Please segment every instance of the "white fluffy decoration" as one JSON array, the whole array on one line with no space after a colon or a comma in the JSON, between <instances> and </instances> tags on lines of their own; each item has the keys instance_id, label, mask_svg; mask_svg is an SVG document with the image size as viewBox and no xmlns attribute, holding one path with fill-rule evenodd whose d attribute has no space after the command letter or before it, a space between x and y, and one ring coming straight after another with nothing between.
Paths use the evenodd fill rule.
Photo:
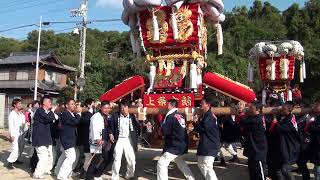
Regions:
<instances>
[{"instance_id":1,"label":"white fluffy decoration","mask_svg":"<svg viewBox=\"0 0 320 180\"><path fill-rule=\"evenodd\" d=\"M301 44L297 41L286 41L279 44L275 44L266 42L260 42L256 44L255 45L254 47L249 50L249 54L250 58L256 59L260 57L271 57L269 58L276 57L282 55L287 56L285 55L290 55L294 56L300 60L304 57L304 50Z\"/></svg>"},{"instance_id":2,"label":"white fluffy decoration","mask_svg":"<svg viewBox=\"0 0 320 180\"><path fill-rule=\"evenodd\" d=\"M162 4L162 0L122 0L124 10L123 10L121 18L124 24L130 26L131 30L135 28L139 25L138 14L142 11L148 9L166 4L177 9L178 9L185 3L199 3L202 11L207 20L211 21L213 22L209 22L214 25L224 21L226 17L223 13L224 11L224 4L222 0L191 0L187 1L183 0L165 0L166 3ZM153 41L159 41L159 26L157 22L157 17L153 15L152 19L153 23ZM222 29L220 24L220 27L217 27L218 41L219 51L218 55L222 53L222 46L223 42ZM177 37L177 28L173 25L175 37L175 40ZM295 51L296 54L301 54L298 47ZM131 41L135 40L140 39L137 37L131 37ZM173 24L176 24L173 19L171 19ZM145 49L142 42L142 48ZM138 49L139 47L135 47ZM259 52L262 53L264 52Z\"/></svg>"}]
</instances>

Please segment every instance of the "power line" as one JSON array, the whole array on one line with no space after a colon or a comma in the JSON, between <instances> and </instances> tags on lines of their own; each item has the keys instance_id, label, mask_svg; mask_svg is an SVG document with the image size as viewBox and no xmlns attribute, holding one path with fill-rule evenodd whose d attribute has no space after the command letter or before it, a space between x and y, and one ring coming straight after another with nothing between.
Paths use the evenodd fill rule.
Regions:
<instances>
[{"instance_id":1,"label":"power line","mask_svg":"<svg viewBox=\"0 0 320 180\"><path fill-rule=\"evenodd\" d=\"M38 24L28 24L30 25L26 25L15 27L2 30L0 30L0 34L1 33L13 30L20 29L33 26L36 26Z\"/></svg>"},{"instance_id":2,"label":"power line","mask_svg":"<svg viewBox=\"0 0 320 180\"><path fill-rule=\"evenodd\" d=\"M56 30L53 32L57 33L58 32L62 32L76 28L77 27L73 27L71 28L67 28L59 30Z\"/></svg>"},{"instance_id":3,"label":"power line","mask_svg":"<svg viewBox=\"0 0 320 180\"><path fill-rule=\"evenodd\" d=\"M11 5L11 4L15 4L15 3L20 1L21 0L16 0L8 3L6 2L2 2L2 4Z\"/></svg>"},{"instance_id":4,"label":"power line","mask_svg":"<svg viewBox=\"0 0 320 180\"><path fill-rule=\"evenodd\" d=\"M53 33L65 32L63 31L71 30L77 27L75 27L74 25L74 27L64 28L65 29L52 30L53 31L55 32ZM48 29L46 30L50 30L52 29Z\"/></svg>"},{"instance_id":5,"label":"power line","mask_svg":"<svg viewBox=\"0 0 320 180\"><path fill-rule=\"evenodd\" d=\"M48 10L42 11L38 14L42 14L40 15L45 16L49 14L52 15L56 15L62 13L66 13L70 11L67 9L61 9L61 7L57 7L55 8L50 9Z\"/></svg>"},{"instance_id":6,"label":"power line","mask_svg":"<svg viewBox=\"0 0 320 180\"><path fill-rule=\"evenodd\" d=\"M126 25L122 24L113 24L109 23L111 24L91 24L88 26L92 29L99 29L103 31L110 30L115 30L119 29L123 27L126 27Z\"/></svg>"},{"instance_id":7,"label":"power line","mask_svg":"<svg viewBox=\"0 0 320 180\"><path fill-rule=\"evenodd\" d=\"M42 11L41 10L38 14L42 14L40 15L45 16L49 14L51 15L55 15L68 12L69 11L65 9L61 10L61 6L60 8L53 8L48 10ZM5 28L16 25L17 24L10 22L6 22L8 23L1 23L0 26L1 28ZM34 16L29 19L28 23L31 23L36 21L40 18L39 17L37 14L37 17Z\"/></svg>"},{"instance_id":8,"label":"power line","mask_svg":"<svg viewBox=\"0 0 320 180\"><path fill-rule=\"evenodd\" d=\"M69 23L76 24L83 22L81 21L48 21L46 22L42 22L43 25L58 24L71 24ZM1 33L13 30L20 29L27 27L34 26L39 26L35 23L33 24L31 24L19 26L6 29L0 30L0 34ZM86 22L88 23L101 22L114 22L121 21L121 19L102 19L98 20L90 20Z\"/></svg>"},{"instance_id":9,"label":"power line","mask_svg":"<svg viewBox=\"0 0 320 180\"><path fill-rule=\"evenodd\" d=\"M68 28L56 30L52 30L55 32L53 33L58 33L62 32L76 28L77 27L72 27ZM17 40L25 40L29 37L27 36L23 36L25 37L17 38L18 39L14 38Z\"/></svg>"},{"instance_id":10,"label":"power line","mask_svg":"<svg viewBox=\"0 0 320 180\"><path fill-rule=\"evenodd\" d=\"M49 24L47 23L54 24L60 24L75 23L80 23L83 21L50 21L46 22L43 22L43 24ZM85 23L101 22L110 22L117 21L121 21L121 19L107 19L103 20L90 20Z\"/></svg>"},{"instance_id":11,"label":"power line","mask_svg":"<svg viewBox=\"0 0 320 180\"><path fill-rule=\"evenodd\" d=\"M88 22L106 22L119 21L123 21L120 19L111 19L107 20L92 20Z\"/></svg>"},{"instance_id":12,"label":"power line","mask_svg":"<svg viewBox=\"0 0 320 180\"><path fill-rule=\"evenodd\" d=\"M19 7L19 9L14 10L10 10L0 11L0 14L5 14L14 12L24 10L29 8L38 7L43 5L47 5L49 4L62 2L63 1L52 0L51 1L40 3L36 4L38 5L33 5L29 6Z\"/></svg>"},{"instance_id":13,"label":"power line","mask_svg":"<svg viewBox=\"0 0 320 180\"><path fill-rule=\"evenodd\" d=\"M21 0L15 0L11 2L9 2L9 4L12 3L20 1ZM6 4L8 2L3 3L3 2L1 3Z\"/></svg>"},{"instance_id":14,"label":"power line","mask_svg":"<svg viewBox=\"0 0 320 180\"><path fill-rule=\"evenodd\" d=\"M11 3L7 4L6 5L6 6L0 9L10 9L12 7L16 6L20 7L18 6L23 5L29 3L39 1L37 0L25 0L25 2L18 2L15 4L16 3L10 4Z\"/></svg>"}]
</instances>

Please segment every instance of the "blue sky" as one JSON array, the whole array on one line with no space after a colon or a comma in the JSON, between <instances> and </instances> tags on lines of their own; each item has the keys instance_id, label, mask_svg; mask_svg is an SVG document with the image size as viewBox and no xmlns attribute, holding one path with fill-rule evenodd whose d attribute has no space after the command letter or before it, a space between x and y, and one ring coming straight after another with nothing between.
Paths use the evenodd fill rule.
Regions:
<instances>
[{"instance_id":1,"label":"blue sky","mask_svg":"<svg viewBox=\"0 0 320 180\"><path fill-rule=\"evenodd\" d=\"M69 10L74 9L79 7L82 0L0 0L0 31L6 29L23 25L31 24L39 22L40 15L43 15L43 21L66 21L81 20L70 16ZM89 0L88 20L99 19L116 19L120 18L122 9L122 0ZM128 30L128 28L120 22L102 22L100 23L93 23L88 26L91 28L97 28L101 30L120 30L118 31ZM27 37L27 33L37 28L36 26L0 33L0 36L15 38L21 40L25 39ZM278 8L278 9L283 10L290 6L293 3L299 3L302 7L307 0L269 0L270 3ZM253 0L223 0L227 11L229 11L236 6L242 6L244 5L250 7L252 4ZM72 28L76 26L75 24L54 24L44 28L45 29L49 29L61 32L71 32Z\"/></svg>"}]
</instances>

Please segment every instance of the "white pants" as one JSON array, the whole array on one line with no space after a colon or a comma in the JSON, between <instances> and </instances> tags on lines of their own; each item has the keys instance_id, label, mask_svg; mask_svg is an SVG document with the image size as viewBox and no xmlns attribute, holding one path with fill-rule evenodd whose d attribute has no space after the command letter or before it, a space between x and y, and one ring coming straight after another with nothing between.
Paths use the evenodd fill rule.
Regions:
<instances>
[{"instance_id":1,"label":"white pants","mask_svg":"<svg viewBox=\"0 0 320 180\"><path fill-rule=\"evenodd\" d=\"M181 172L183 173L187 180L194 180L193 174L192 173L190 169L186 163L183 159L182 156L175 155L168 152L165 152L160 158L158 161L157 166L157 179L160 180L168 180L168 167L171 161L174 161L177 165Z\"/></svg>"},{"instance_id":2,"label":"white pants","mask_svg":"<svg viewBox=\"0 0 320 180\"><path fill-rule=\"evenodd\" d=\"M125 178L128 179L134 176L136 162L135 157L135 153L129 138L119 138L116 144L114 151L114 161L112 167L112 175L111 179L114 180L118 180L119 178L119 173L121 165L121 161L123 152L124 152L127 164L127 170Z\"/></svg>"},{"instance_id":3,"label":"white pants","mask_svg":"<svg viewBox=\"0 0 320 180\"><path fill-rule=\"evenodd\" d=\"M13 163L18 160L19 157L22 153L24 149L25 143L24 139L24 135L19 135L18 137L17 135L11 145L11 152L8 158L7 157L7 161L10 163Z\"/></svg>"},{"instance_id":4,"label":"white pants","mask_svg":"<svg viewBox=\"0 0 320 180\"><path fill-rule=\"evenodd\" d=\"M85 159L83 167L84 170L87 171L89 166L91 162L92 154L90 153L84 153Z\"/></svg>"},{"instance_id":5,"label":"white pants","mask_svg":"<svg viewBox=\"0 0 320 180\"><path fill-rule=\"evenodd\" d=\"M53 162L52 147L50 144L49 146L45 146L35 147L39 160L36 167L34 174L34 176L42 177L45 173L50 174L51 168L52 170Z\"/></svg>"},{"instance_id":6,"label":"white pants","mask_svg":"<svg viewBox=\"0 0 320 180\"><path fill-rule=\"evenodd\" d=\"M213 167L213 165L215 157L211 156L198 156L198 166L201 172L204 176L206 180L218 180L214 170Z\"/></svg>"},{"instance_id":7,"label":"white pants","mask_svg":"<svg viewBox=\"0 0 320 180\"><path fill-rule=\"evenodd\" d=\"M222 148L225 148L227 152L228 152L233 156L237 155L237 153L234 149L233 145L228 143L224 143L220 149L219 154L220 157L224 157L224 155L222 151Z\"/></svg>"},{"instance_id":8,"label":"white pants","mask_svg":"<svg viewBox=\"0 0 320 180\"><path fill-rule=\"evenodd\" d=\"M60 155L55 168L54 173L56 175L58 175L60 170L63 163L66 158L66 156L67 155L63 154L65 150L64 149L60 143L60 149L61 155ZM76 149L78 148L74 148L75 152L75 156L76 158L72 164L72 170L70 171L74 170L77 164L76 164L78 160L80 154L78 150Z\"/></svg>"},{"instance_id":9,"label":"white pants","mask_svg":"<svg viewBox=\"0 0 320 180\"><path fill-rule=\"evenodd\" d=\"M68 148L70 149L63 150L63 151L58 161L57 166L55 170L55 173L57 173L57 179L59 179L63 180L68 179L68 178L71 173L73 169L72 167L74 163L76 160L76 152L75 148ZM59 168L58 166L59 164Z\"/></svg>"}]
</instances>

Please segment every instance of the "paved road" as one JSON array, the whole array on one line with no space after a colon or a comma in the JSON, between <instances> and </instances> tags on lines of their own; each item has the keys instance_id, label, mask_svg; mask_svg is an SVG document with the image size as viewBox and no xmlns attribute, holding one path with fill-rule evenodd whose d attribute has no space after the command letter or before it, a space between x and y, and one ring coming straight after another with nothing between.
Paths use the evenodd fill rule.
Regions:
<instances>
[{"instance_id":1,"label":"paved road","mask_svg":"<svg viewBox=\"0 0 320 180\"><path fill-rule=\"evenodd\" d=\"M27 180L31 179L28 168L29 157L28 156L28 152L30 152L30 146L26 146L22 159L24 163L16 166L14 170L7 170L3 165L7 158L9 153L10 147L10 143L6 139L4 133L0 131L0 180L13 180L20 179ZM157 149L151 149L141 148L137 154L137 158L136 175L139 180L143 180L148 179L152 180L156 179L156 167L157 161L161 154L161 150ZM223 167L215 166L214 168L219 179L222 180L248 180L247 166L245 164L247 160L241 156L240 155L240 159L241 163L235 164L228 163L227 167ZM183 157L189 165L197 180L204 180L197 166L195 153L196 152L192 151ZM184 179L182 174L173 162L169 167L169 179L176 180ZM110 175L110 171L107 171L103 178L107 180ZM125 165L123 165L120 172L123 176L125 173ZM51 180L56 178L47 175L46 179ZM296 180L302 180L301 176L297 176ZM75 180L80 178L74 177ZM242 152L237 153L242 155ZM228 159L232 157L227 157ZM312 168L312 165L309 166ZM125 163L123 160L123 164Z\"/></svg>"}]
</instances>

